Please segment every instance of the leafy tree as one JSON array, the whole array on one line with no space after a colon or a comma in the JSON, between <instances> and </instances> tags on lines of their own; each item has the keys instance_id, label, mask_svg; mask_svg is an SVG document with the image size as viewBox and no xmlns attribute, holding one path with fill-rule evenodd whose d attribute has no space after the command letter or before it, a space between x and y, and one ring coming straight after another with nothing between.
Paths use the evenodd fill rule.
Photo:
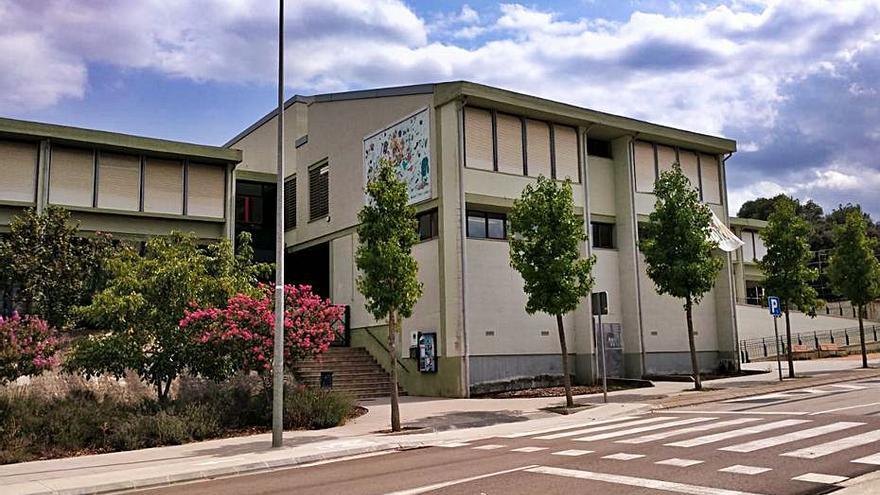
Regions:
<instances>
[{"instance_id":1,"label":"leafy tree","mask_svg":"<svg viewBox=\"0 0 880 495\"><path fill-rule=\"evenodd\" d=\"M684 300L691 362L695 389L700 391L702 387L694 336L693 306L700 303L704 295L712 289L723 265L721 258L712 255L718 244L708 237L713 214L708 206L700 202L698 194L681 170L679 164L674 164L673 170L662 172L655 185L656 205L645 227L645 237L640 246L646 261L648 275L654 283L659 294L667 294Z\"/></svg>"},{"instance_id":2,"label":"leafy tree","mask_svg":"<svg viewBox=\"0 0 880 495\"><path fill-rule=\"evenodd\" d=\"M37 375L57 364L56 356L59 344L56 330L48 325L46 321L35 316L29 315L22 317L15 313L9 318L0 317L0 384L4 384L23 376Z\"/></svg>"},{"instance_id":3,"label":"leafy tree","mask_svg":"<svg viewBox=\"0 0 880 495\"><path fill-rule=\"evenodd\" d=\"M847 298L857 307L859 324L863 369L868 367L863 318L863 307L880 296L880 265L875 254L878 248L878 240L867 236L868 221L861 211L852 210L847 213L844 225L836 227L835 246L828 269L828 275L835 289L842 295Z\"/></svg>"},{"instance_id":4,"label":"leafy tree","mask_svg":"<svg viewBox=\"0 0 880 495\"><path fill-rule=\"evenodd\" d=\"M391 421L392 431L400 431L400 416L399 412L396 344L403 319L411 316L414 305L422 294L422 284L417 280L418 266L411 252L418 239L414 208L409 205L407 186L398 178L394 167L388 159L382 159L374 175L368 181L366 188L369 201L358 214L359 224L358 229L359 243L356 254L356 263L361 273L358 277L357 286L366 299L365 308L377 319L387 318L388 330L388 348L391 373Z\"/></svg>"},{"instance_id":5,"label":"leafy tree","mask_svg":"<svg viewBox=\"0 0 880 495\"><path fill-rule=\"evenodd\" d=\"M115 250L115 243L109 235L99 234L90 238L83 237L77 230L77 224L71 222L69 211L57 206L50 206L42 213L38 213L32 208L13 218L8 237L0 240L0 284L18 288L15 303L27 313L42 316L53 327L63 328L73 324L73 309L78 305L88 303L93 293L101 288L106 279L106 261Z\"/></svg>"},{"instance_id":6,"label":"leafy tree","mask_svg":"<svg viewBox=\"0 0 880 495\"><path fill-rule=\"evenodd\" d=\"M193 235L175 232L170 235L152 238L147 242L144 256L139 256L131 251L122 251L108 263L111 275L106 288L96 294L90 305L81 309L82 314L91 322L109 332L81 339L75 343L65 364L66 370L81 372L88 376L106 374L121 377L127 369L133 370L145 381L155 387L159 400L166 403L172 382L184 372L210 374L215 373L208 367L216 362L202 352L191 330L179 325L187 309L197 305L222 305L232 296L239 293L253 293L258 275L266 268L252 263L247 254L236 256L228 239L201 248ZM244 237L244 243L249 243L249 237Z\"/></svg>"},{"instance_id":7,"label":"leafy tree","mask_svg":"<svg viewBox=\"0 0 880 495\"><path fill-rule=\"evenodd\" d=\"M768 220L768 224L761 234L768 252L759 262L759 266L764 273L767 292L780 298L786 322L787 357L790 377L794 377L790 316L790 307L796 306L806 313L814 315L818 303L816 290L811 285L818 277L818 270L809 268L808 264L812 257L809 242L811 227L804 219L797 215L795 205L789 202L782 202L777 205Z\"/></svg>"},{"instance_id":8,"label":"leafy tree","mask_svg":"<svg viewBox=\"0 0 880 495\"><path fill-rule=\"evenodd\" d=\"M529 314L540 312L555 316L560 344L564 384L567 407L573 407L568 357L563 320L563 315L576 309L582 299L589 294L594 282L591 271L596 258L581 258L580 250L587 237L584 231L583 217L575 213L570 180L562 183L540 176L536 184L527 185L509 213L512 235L509 242L510 264L524 279L524 291L528 297L525 310Z\"/></svg>"}]
</instances>

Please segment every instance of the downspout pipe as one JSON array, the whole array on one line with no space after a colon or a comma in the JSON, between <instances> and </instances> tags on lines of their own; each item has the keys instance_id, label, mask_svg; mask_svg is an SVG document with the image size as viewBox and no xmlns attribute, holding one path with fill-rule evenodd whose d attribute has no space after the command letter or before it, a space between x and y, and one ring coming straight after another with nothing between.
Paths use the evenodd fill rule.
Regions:
<instances>
[{"instance_id":1,"label":"downspout pipe","mask_svg":"<svg viewBox=\"0 0 880 495\"><path fill-rule=\"evenodd\" d=\"M630 138L628 149L629 159L630 197L635 248L634 250L633 259L635 270L635 276L637 300L637 306L639 327L640 359L641 376L644 376L646 372L646 355L644 333L644 325L642 301L641 279L639 257L639 231L637 207L635 197L636 192L635 175L634 144L640 133L635 133Z\"/></svg>"},{"instance_id":2,"label":"downspout pipe","mask_svg":"<svg viewBox=\"0 0 880 495\"><path fill-rule=\"evenodd\" d=\"M584 196L584 207L583 212L585 233L589 236L586 242L585 251L588 258L592 256L591 219L589 185L589 170L588 137L589 131L593 128L595 124L589 124L582 132L581 152L583 157L582 167L581 172L582 178L581 182ZM593 383L596 381L598 374L598 355L594 343L595 329L593 324L592 305L592 297L588 297L587 302L590 333L588 340L593 358L590 369Z\"/></svg>"},{"instance_id":3,"label":"downspout pipe","mask_svg":"<svg viewBox=\"0 0 880 495\"><path fill-rule=\"evenodd\" d=\"M741 371L741 356L740 343L738 329L738 322L736 312L736 307L735 282L733 272L733 268L732 253L727 253L728 277L728 282L730 287L731 293L730 309L732 318L734 337L734 350L736 357L735 359L737 371ZM721 175L723 183L723 203L725 208L729 208L728 197L728 187L726 173L726 163L728 159L732 157L734 153L730 152L723 156L721 160ZM727 216L729 225L729 209Z\"/></svg>"},{"instance_id":4,"label":"downspout pipe","mask_svg":"<svg viewBox=\"0 0 880 495\"><path fill-rule=\"evenodd\" d=\"M466 97L462 97L457 103L458 147L458 180L460 216L461 262L461 316L462 346L463 350L462 363L462 376L464 397L470 397L470 353L467 326L467 257L466 202L464 182L464 109L466 102Z\"/></svg>"}]
</instances>

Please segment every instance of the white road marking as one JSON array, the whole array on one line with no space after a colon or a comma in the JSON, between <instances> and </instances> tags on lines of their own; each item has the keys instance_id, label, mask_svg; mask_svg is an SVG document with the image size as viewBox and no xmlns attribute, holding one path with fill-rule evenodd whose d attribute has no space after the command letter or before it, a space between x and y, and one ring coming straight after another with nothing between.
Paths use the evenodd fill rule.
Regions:
<instances>
[{"instance_id":1,"label":"white road marking","mask_svg":"<svg viewBox=\"0 0 880 495\"><path fill-rule=\"evenodd\" d=\"M807 439L863 425L865 423L853 422L837 422L817 427L798 431L782 435L760 439L750 442L721 448L718 450L734 452L751 452L796 441Z\"/></svg>"},{"instance_id":2,"label":"white road marking","mask_svg":"<svg viewBox=\"0 0 880 495\"><path fill-rule=\"evenodd\" d=\"M613 454L601 457L604 459L616 460L627 461L642 458L646 455L639 454L617 453L618 454Z\"/></svg>"},{"instance_id":3,"label":"white road marking","mask_svg":"<svg viewBox=\"0 0 880 495\"><path fill-rule=\"evenodd\" d=\"M437 447L450 448L462 447L471 445L471 443L463 442L450 442L448 443L436 444Z\"/></svg>"},{"instance_id":4,"label":"white road marking","mask_svg":"<svg viewBox=\"0 0 880 495\"><path fill-rule=\"evenodd\" d=\"M528 447L524 447L513 449L512 448L511 452L516 452L529 453L536 452L549 449L547 447L543 447L527 446Z\"/></svg>"},{"instance_id":5,"label":"white road marking","mask_svg":"<svg viewBox=\"0 0 880 495\"><path fill-rule=\"evenodd\" d=\"M398 491L394 492L390 492L385 495L416 495L437 490L451 486L501 475L527 470L539 466L535 465L529 465L521 467L465 478L433 484L415 488Z\"/></svg>"},{"instance_id":6,"label":"white road marking","mask_svg":"<svg viewBox=\"0 0 880 495\"><path fill-rule=\"evenodd\" d=\"M389 451L380 451L354 455L332 459L328 459L309 463L292 466L293 469L298 469L318 466L340 462L374 457L397 453L402 452L397 450L391 450Z\"/></svg>"},{"instance_id":7,"label":"white road marking","mask_svg":"<svg viewBox=\"0 0 880 495\"><path fill-rule=\"evenodd\" d=\"M796 416L809 414L807 412L799 411L724 411L702 410L678 410L674 411L656 411L655 414L702 414L725 415L782 415L787 416L792 415Z\"/></svg>"},{"instance_id":8,"label":"white road marking","mask_svg":"<svg viewBox=\"0 0 880 495\"><path fill-rule=\"evenodd\" d=\"M836 484L845 481L850 478L843 476L830 475L815 473L808 473L792 478L792 480L826 484Z\"/></svg>"},{"instance_id":9,"label":"white road marking","mask_svg":"<svg viewBox=\"0 0 880 495\"><path fill-rule=\"evenodd\" d=\"M629 439L619 440L615 443L636 444L640 444L664 439L685 434L732 426L758 421L760 418L739 418L736 419L678 429L651 434Z\"/></svg>"},{"instance_id":10,"label":"white road marking","mask_svg":"<svg viewBox=\"0 0 880 495\"><path fill-rule=\"evenodd\" d=\"M687 467L703 463L705 461L699 460L687 459L673 458L655 462L655 464L662 465L668 465L678 467Z\"/></svg>"},{"instance_id":11,"label":"white road marking","mask_svg":"<svg viewBox=\"0 0 880 495\"><path fill-rule=\"evenodd\" d=\"M521 432L497 437L500 438L519 438L528 436L537 435L576 428L581 428L589 426L594 426L602 424L618 422L633 419L633 416L624 416L620 417L607 419L563 426L558 426L544 429Z\"/></svg>"},{"instance_id":12,"label":"white road marking","mask_svg":"<svg viewBox=\"0 0 880 495\"><path fill-rule=\"evenodd\" d=\"M880 405L880 402L871 402L873 403L862 404L850 406L831 409L815 412L809 413L809 415L818 415L825 414L847 410L870 407L873 406Z\"/></svg>"},{"instance_id":13,"label":"white road marking","mask_svg":"<svg viewBox=\"0 0 880 495\"><path fill-rule=\"evenodd\" d=\"M751 475L756 475L773 470L770 468L742 465L734 465L724 468L717 470L720 472L725 472L738 474Z\"/></svg>"},{"instance_id":14,"label":"white road marking","mask_svg":"<svg viewBox=\"0 0 880 495\"><path fill-rule=\"evenodd\" d=\"M573 436L621 428L665 421L669 421L677 419L676 417L651 417L649 418L600 426L548 435L535 437L535 439L547 440L551 440Z\"/></svg>"},{"instance_id":15,"label":"white road marking","mask_svg":"<svg viewBox=\"0 0 880 495\"><path fill-rule=\"evenodd\" d=\"M789 419L728 431L672 443L665 444L666 446L685 447L692 447L721 441L736 437L749 435L786 427L788 427L810 422L810 420Z\"/></svg>"},{"instance_id":16,"label":"white road marking","mask_svg":"<svg viewBox=\"0 0 880 495\"><path fill-rule=\"evenodd\" d=\"M479 450L494 450L502 448L506 447L504 446L506 445L492 444L485 444L487 445L475 446L477 447L472 447L472 449Z\"/></svg>"},{"instance_id":17,"label":"white road marking","mask_svg":"<svg viewBox=\"0 0 880 495\"><path fill-rule=\"evenodd\" d=\"M756 401L769 400L775 399L782 400L793 398L794 396L784 392L777 393L772 393L763 395L742 397L723 401L725 403L752 402Z\"/></svg>"},{"instance_id":18,"label":"white road marking","mask_svg":"<svg viewBox=\"0 0 880 495\"><path fill-rule=\"evenodd\" d=\"M634 487L645 488L692 495L758 495L753 493L672 482L667 481L585 471L544 466L538 466L524 470L525 472L536 473L603 482Z\"/></svg>"},{"instance_id":19,"label":"white road marking","mask_svg":"<svg viewBox=\"0 0 880 495\"><path fill-rule=\"evenodd\" d=\"M875 442L880 440L880 430L868 432L825 443L781 454L783 456L807 459L814 459L828 455L848 449Z\"/></svg>"},{"instance_id":20,"label":"white road marking","mask_svg":"<svg viewBox=\"0 0 880 495\"><path fill-rule=\"evenodd\" d=\"M841 388L851 390L862 390L868 388L864 386L863 386L848 384L832 384L828 386L832 387Z\"/></svg>"},{"instance_id":21,"label":"white road marking","mask_svg":"<svg viewBox=\"0 0 880 495\"><path fill-rule=\"evenodd\" d=\"M680 426L719 419L716 417L696 417L659 424L655 424L597 434L573 439L576 441L596 441L603 440L636 434L669 427Z\"/></svg>"},{"instance_id":22,"label":"white road marking","mask_svg":"<svg viewBox=\"0 0 880 495\"><path fill-rule=\"evenodd\" d=\"M880 453L875 454L857 459L851 461L852 463L856 463L874 465L880 465Z\"/></svg>"},{"instance_id":23,"label":"white road marking","mask_svg":"<svg viewBox=\"0 0 880 495\"><path fill-rule=\"evenodd\" d=\"M576 457L592 453L595 451L586 450L570 449L569 450L565 450L551 453L553 454L550 455L569 456Z\"/></svg>"}]
</instances>

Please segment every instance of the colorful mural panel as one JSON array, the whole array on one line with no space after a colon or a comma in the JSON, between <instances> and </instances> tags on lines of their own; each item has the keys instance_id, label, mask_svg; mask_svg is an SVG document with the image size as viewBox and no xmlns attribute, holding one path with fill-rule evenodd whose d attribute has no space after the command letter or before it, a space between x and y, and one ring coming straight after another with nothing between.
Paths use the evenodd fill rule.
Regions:
<instances>
[{"instance_id":1,"label":"colorful mural panel","mask_svg":"<svg viewBox=\"0 0 880 495\"><path fill-rule=\"evenodd\" d=\"M410 203L415 203L431 198L431 172L429 111L425 109L375 134L365 137L363 143L363 152L365 184L382 159L390 160L397 170L399 176L408 186Z\"/></svg>"}]
</instances>

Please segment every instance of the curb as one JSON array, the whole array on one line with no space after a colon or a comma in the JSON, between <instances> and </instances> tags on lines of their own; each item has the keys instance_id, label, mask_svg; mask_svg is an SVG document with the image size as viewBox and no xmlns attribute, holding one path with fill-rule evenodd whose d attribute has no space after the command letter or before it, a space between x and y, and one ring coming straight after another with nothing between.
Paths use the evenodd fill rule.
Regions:
<instances>
[{"instance_id":1,"label":"curb","mask_svg":"<svg viewBox=\"0 0 880 495\"><path fill-rule=\"evenodd\" d=\"M867 378L880 377L880 369L870 369L834 374L811 378L797 379L769 385L724 390L716 392L696 393L687 396L679 395L647 402L656 410L667 409L688 406L697 405L724 400L727 400L790 390L813 386L818 386Z\"/></svg>"}]
</instances>

